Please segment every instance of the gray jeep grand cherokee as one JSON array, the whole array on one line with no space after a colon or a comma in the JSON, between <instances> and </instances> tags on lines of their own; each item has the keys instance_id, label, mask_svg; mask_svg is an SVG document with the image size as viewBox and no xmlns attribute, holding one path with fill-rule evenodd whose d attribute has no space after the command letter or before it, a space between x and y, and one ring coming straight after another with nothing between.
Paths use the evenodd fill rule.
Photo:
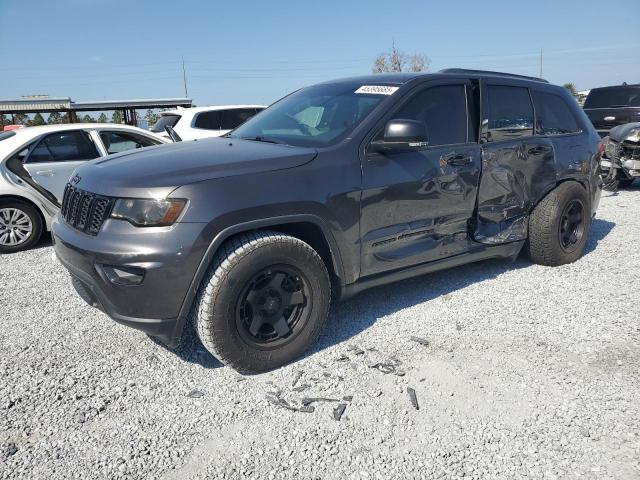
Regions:
<instances>
[{"instance_id":1,"label":"gray jeep grand cherokee","mask_svg":"<svg viewBox=\"0 0 640 480\"><path fill-rule=\"evenodd\" d=\"M514 258L524 248L534 263L553 266L575 261L581 256L600 196L598 169L602 146L597 131L565 90L539 79L498 73L452 69L433 74L394 74L345 79L305 88L285 97L225 137L159 147L108 157L78 168L65 192L62 208L53 226L56 255L70 272L79 295L117 321L147 332L173 348L179 344L188 321L193 320L202 343L217 358L245 373L274 369L300 356L315 341L323 328L332 297L346 298L366 288L487 258Z\"/></svg>"}]
</instances>

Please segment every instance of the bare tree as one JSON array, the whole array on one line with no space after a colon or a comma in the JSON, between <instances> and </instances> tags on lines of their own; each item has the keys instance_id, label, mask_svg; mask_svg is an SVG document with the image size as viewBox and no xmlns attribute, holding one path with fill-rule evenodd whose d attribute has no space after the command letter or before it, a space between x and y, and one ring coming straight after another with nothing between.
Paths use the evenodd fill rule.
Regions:
<instances>
[{"instance_id":1,"label":"bare tree","mask_svg":"<svg viewBox=\"0 0 640 480\"><path fill-rule=\"evenodd\" d=\"M418 72L427 71L430 61L426 55L416 53L409 55L396 48L394 41L391 48L388 52L377 55L373 62L372 73L399 72L407 71L414 72Z\"/></svg>"}]
</instances>

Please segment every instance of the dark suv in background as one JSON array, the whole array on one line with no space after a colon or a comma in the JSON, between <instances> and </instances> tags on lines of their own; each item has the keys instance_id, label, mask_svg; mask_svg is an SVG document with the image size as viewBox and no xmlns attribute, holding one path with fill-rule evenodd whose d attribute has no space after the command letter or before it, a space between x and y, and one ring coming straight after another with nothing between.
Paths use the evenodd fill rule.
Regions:
<instances>
[{"instance_id":1,"label":"dark suv in background","mask_svg":"<svg viewBox=\"0 0 640 480\"><path fill-rule=\"evenodd\" d=\"M640 84L629 85L624 84L617 86L611 86L591 89L586 99L583 107L589 118L597 130L601 137L608 135L611 129L617 126L633 122L640 122Z\"/></svg>"},{"instance_id":2,"label":"dark suv in background","mask_svg":"<svg viewBox=\"0 0 640 480\"><path fill-rule=\"evenodd\" d=\"M201 341L215 357L243 372L272 370L298 357L317 339L326 320L331 298L346 298L366 288L487 258L514 258L524 248L533 262L553 266L575 261L581 256L601 193L598 169L602 147L598 133L566 90L539 79L498 73L452 69L434 74L388 74L333 81L293 92L223 138L184 143L106 158L78 168L66 190L61 211L53 225L55 252L70 272L79 295L118 321L142 330L171 346L178 345L189 321L193 321Z\"/></svg>"}]
</instances>

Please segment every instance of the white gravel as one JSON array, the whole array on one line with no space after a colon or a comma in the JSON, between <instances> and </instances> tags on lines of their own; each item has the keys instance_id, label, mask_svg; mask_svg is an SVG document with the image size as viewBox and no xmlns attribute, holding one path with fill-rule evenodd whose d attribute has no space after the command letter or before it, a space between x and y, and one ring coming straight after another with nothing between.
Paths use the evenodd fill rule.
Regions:
<instances>
[{"instance_id":1,"label":"white gravel","mask_svg":"<svg viewBox=\"0 0 640 480\"><path fill-rule=\"evenodd\" d=\"M640 186L615 194L605 193L584 259L560 268L535 267L523 258L513 263L495 261L476 264L369 291L335 308L324 336L308 357L275 372L246 378L220 365L205 352L178 356L136 331L117 324L85 304L73 292L66 273L52 257L49 243L32 251L0 257L0 478L161 478L165 479L212 478L355 478L433 478L640 479L640 323L638 319L640 255ZM278 398L300 408L302 397L330 397L347 405L340 421L333 419L334 402L317 402L313 413L286 410ZM407 389L414 388L420 410L413 408ZM413 335L429 341L428 346L411 339Z\"/></svg>"}]
</instances>

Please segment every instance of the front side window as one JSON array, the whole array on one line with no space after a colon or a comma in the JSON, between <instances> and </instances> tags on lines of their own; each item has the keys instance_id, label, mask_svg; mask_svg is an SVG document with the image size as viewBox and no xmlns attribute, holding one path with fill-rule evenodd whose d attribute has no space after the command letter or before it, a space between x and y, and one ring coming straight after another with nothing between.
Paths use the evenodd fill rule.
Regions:
<instances>
[{"instance_id":1,"label":"front side window","mask_svg":"<svg viewBox=\"0 0 640 480\"><path fill-rule=\"evenodd\" d=\"M579 126L569 107L563 98L557 95L543 92L533 91L532 96L534 101L536 113L536 133L543 135L556 135L572 133L580 131Z\"/></svg>"},{"instance_id":2,"label":"front side window","mask_svg":"<svg viewBox=\"0 0 640 480\"><path fill-rule=\"evenodd\" d=\"M58 132L47 135L36 145L27 158L27 163L40 163L70 161L80 161L93 159L99 157L98 151L87 133L80 130L72 131Z\"/></svg>"},{"instance_id":3,"label":"front side window","mask_svg":"<svg viewBox=\"0 0 640 480\"><path fill-rule=\"evenodd\" d=\"M194 127L197 128L211 130L221 130L222 111L208 111L206 112L202 112L197 115L194 122Z\"/></svg>"},{"instance_id":4,"label":"front side window","mask_svg":"<svg viewBox=\"0 0 640 480\"><path fill-rule=\"evenodd\" d=\"M107 131L100 131L100 137L108 154L113 154L135 149L161 144L161 142L136 134L127 132Z\"/></svg>"},{"instance_id":5,"label":"front side window","mask_svg":"<svg viewBox=\"0 0 640 480\"><path fill-rule=\"evenodd\" d=\"M344 83L318 85L302 89L284 98L252 118L232 132L232 138L240 138L255 139L298 146L319 147L335 143L346 137L379 104L389 96L375 93L363 93L359 89L362 84Z\"/></svg>"},{"instance_id":6,"label":"front side window","mask_svg":"<svg viewBox=\"0 0 640 480\"><path fill-rule=\"evenodd\" d=\"M432 146L467 143L467 113L465 89L464 85L447 85L429 88L419 93L411 99L395 114L393 118L402 119L417 120L424 123L426 127L428 144Z\"/></svg>"},{"instance_id":7,"label":"front side window","mask_svg":"<svg viewBox=\"0 0 640 480\"><path fill-rule=\"evenodd\" d=\"M533 135L534 114L530 96L527 88L519 87L489 85L488 90L488 100L487 117L483 119L482 132L482 141L487 142L509 140Z\"/></svg>"},{"instance_id":8,"label":"front side window","mask_svg":"<svg viewBox=\"0 0 640 480\"><path fill-rule=\"evenodd\" d=\"M255 109L231 109L223 111L221 127L222 130L232 130L240 126L246 121L255 115L256 112Z\"/></svg>"}]
</instances>

